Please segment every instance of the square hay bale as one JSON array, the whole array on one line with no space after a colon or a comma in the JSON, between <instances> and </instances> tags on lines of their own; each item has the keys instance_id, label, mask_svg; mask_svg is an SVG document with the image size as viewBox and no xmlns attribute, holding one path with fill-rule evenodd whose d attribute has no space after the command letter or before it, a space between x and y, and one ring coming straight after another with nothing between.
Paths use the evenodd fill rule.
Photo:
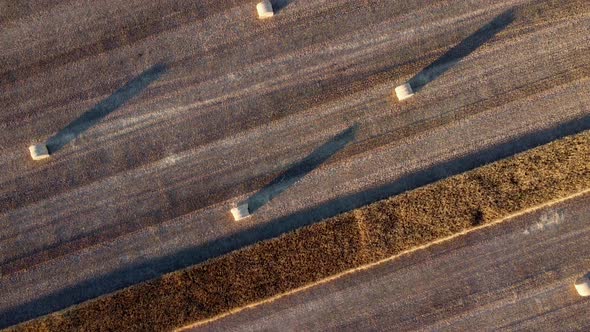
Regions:
<instances>
[{"instance_id":1,"label":"square hay bale","mask_svg":"<svg viewBox=\"0 0 590 332\"><path fill-rule=\"evenodd\" d=\"M231 209L231 212L233 216L235 221L239 221L240 220L251 216L250 214L249 207L247 203L243 203L245 204L240 205L237 207Z\"/></svg>"},{"instance_id":2,"label":"square hay bale","mask_svg":"<svg viewBox=\"0 0 590 332\"><path fill-rule=\"evenodd\" d=\"M257 10L259 19L265 19L274 16L274 13L271 2L268 0L263 0L263 1L257 4Z\"/></svg>"},{"instance_id":3,"label":"square hay bale","mask_svg":"<svg viewBox=\"0 0 590 332\"><path fill-rule=\"evenodd\" d=\"M399 86L395 88L395 92L397 97L399 101L402 101L411 97L415 94L414 93L410 84L409 83L405 83L405 84Z\"/></svg>"},{"instance_id":4,"label":"square hay bale","mask_svg":"<svg viewBox=\"0 0 590 332\"><path fill-rule=\"evenodd\" d=\"M33 145L29 146L29 150L32 158L34 160L41 160L47 158L49 158L49 152L47 146L44 144L35 144L37 145Z\"/></svg>"}]
</instances>

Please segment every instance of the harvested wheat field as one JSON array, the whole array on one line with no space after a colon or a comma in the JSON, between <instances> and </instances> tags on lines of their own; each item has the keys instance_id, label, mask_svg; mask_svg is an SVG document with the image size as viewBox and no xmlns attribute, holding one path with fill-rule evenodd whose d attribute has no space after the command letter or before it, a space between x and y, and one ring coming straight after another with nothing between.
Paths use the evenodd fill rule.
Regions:
<instances>
[{"instance_id":1,"label":"harvested wheat field","mask_svg":"<svg viewBox=\"0 0 590 332\"><path fill-rule=\"evenodd\" d=\"M590 129L590 2L586 0L365 0L272 0L274 17L258 19L255 0L108 0L82 1L0 0L0 295L0 329L50 314L215 259L236 251L339 215L355 221L373 216L368 210L353 218L347 212ZM318 279L370 259L390 256L402 247L380 247L402 234L391 234L381 242L363 244L362 252L337 262L338 266L316 271ZM216 314L259 298L256 294L237 296L232 287L217 290L230 301L171 318L169 327ZM464 205L461 211L470 217L434 235L439 236L516 209L518 205L478 210L474 205ZM393 90L408 81L416 94L399 103ZM251 216L235 222L230 210L246 202ZM274 281L268 279L269 295L303 285L295 279L275 290ZM47 148L40 160L33 160L28 147L39 144ZM365 241L343 232L342 239L354 249ZM297 245L311 249L318 237ZM425 243L429 239L408 237L405 241ZM547 197L529 194L532 204ZM368 237L385 230L366 229ZM427 227L409 222L408 227Z\"/></svg>"},{"instance_id":2,"label":"harvested wheat field","mask_svg":"<svg viewBox=\"0 0 590 332\"><path fill-rule=\"evenodd\" d=\"M373 263L406 250L503 218L515 213L590 190L590 130L521 154L389 199L383 200L303 228L275 239L265 241L191 268L166 275L161 278L135 286L47 317L18 326L15 330L49 331L106 330L168 330L226 313L237 308L275 296L354 268Z\"/></svg>"}]
</instances>

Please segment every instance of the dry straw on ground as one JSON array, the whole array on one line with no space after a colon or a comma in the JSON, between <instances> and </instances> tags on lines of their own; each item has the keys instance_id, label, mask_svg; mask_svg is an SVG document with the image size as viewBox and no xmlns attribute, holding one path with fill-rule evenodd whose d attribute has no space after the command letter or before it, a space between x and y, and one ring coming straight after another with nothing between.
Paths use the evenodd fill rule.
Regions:
<instances>
[{"instance_id":1,"label":"dry straw on ground","mask_svg":"<svg viewBox=\"0 0 590 332\"><path fill-rule=\"evenodd\" d=\"M329 219L274 239L257 244L190 268L167 275L35 320L18 325L13 329L21 331L97 331L104 330L127 331L167 330L216 316L237 308L298 288L336 274L395 255L405 250L431 242L560 197L565 197L590 187L590 131L540 147L519 155ZM515 35L539 22L554 20L578 13L586 13L590 4L587 0L549 0L517 10L518 20L498 35ZM401 69L378 74L368 83L373 84L410 75L429 63L445 50L441 50ZM511 93L527 95L548 84L542 81ZM357 92L366 87L367 82L346 89L343 93ZM564 80L584 77L588 73L581 68L573 77L555 78Z\"/></svg>"},{"instance_id":2,"label":"dry straw on ground","mask_svg":"<svg viewBox=\"0 0 590 332\"><path fill-rule=\"evenodd\" d=\"M560 197L565 197L590 187L590 130L540 147L521 154L367 206L326 220L271 240L265 241L193 267L164 276L82 304L17 326L15 330L30 331L51 331L106 330L129 331L166 330L213 317L233 309L280 294L356 267L378 261L406 250L471 228Z\"/></svg>"}]
</instances>

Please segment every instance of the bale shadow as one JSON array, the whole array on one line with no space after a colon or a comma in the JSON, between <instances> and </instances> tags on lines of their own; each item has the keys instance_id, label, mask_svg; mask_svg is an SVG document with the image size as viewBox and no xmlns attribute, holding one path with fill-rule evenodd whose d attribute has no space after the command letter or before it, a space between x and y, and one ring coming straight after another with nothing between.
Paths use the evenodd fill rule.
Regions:
<instances>
[{"instance_id":1,"label":"bale shadow","mask_svg":"<svg viewBox=\"0 0 590 332\"><path fill-rule=\"evenodd\" d=\"M457 64L461 60L470 54L493 37L498 33L503 30L514 21L515 17L514 9L509 9L496 17L490 22L459 43L435 61L426 67L408 81L413 90L416 92L420 91L424 86L433 81L442 75Z\"/></svg>"},{"instance_id":2,"label":"bale shadow","mask_svg":"<svg viewBox=\"0 0 590 332\"><path fill-rule=\"evenodd\" d=\"M160 77L166 70L166 64L159 63L153 66L136 77L117 90L110 96L83 114L49 139L46 144L50 153L54 153L60 150L66 145L78 137L84 132L96 124L102 119L120 107L134 97L140 93L149 85Z\"/></svg>"},{"instance_id":3,"label":"bale shadow","mask_svg":"<svg viewBox=\"0 0 590 332\"><path fill-rule=\"evenodd\" d=\"M354 140L359 126L355 124L337 135L316 149L308 156L299 162L295 163L287 170L246 200L250 213L254 213L260 208L289 188L306 175L318 167L327 160Z\"/></svg>"},{"instance_id":4,"label":"bale shadow","mask_svg":"<svg viewBox=\"0 0 590 332\"><path fill-rule=\"evenodd\" d=\"M472 169L525 151L561 138L590 129L590 114L537 132L524 135L511 140L455 159L443 162L423 170L417 170L391 183L361 192L350 194L302 211L258 225L247 230L166 256L127 266L104 275L93 278L24 304L0 312L0 328L4 328L27 320L60 310L87 300L122 289L131 285L155 278L167 273L194 265L261 241L266 240L339 214L368 204Z\"/></svg>"},{"instance_id":5,"label":"bale shadow","mask_svg":"<svg viewBox=\"0 0 590 332\"><path fill-rule=\"evenodd\" d=\"M278 13L285 8L291 3L295 1L296 0L271 0L271 2L273 9L274 13L276 14Z\"/></svg>"}]
</instances>

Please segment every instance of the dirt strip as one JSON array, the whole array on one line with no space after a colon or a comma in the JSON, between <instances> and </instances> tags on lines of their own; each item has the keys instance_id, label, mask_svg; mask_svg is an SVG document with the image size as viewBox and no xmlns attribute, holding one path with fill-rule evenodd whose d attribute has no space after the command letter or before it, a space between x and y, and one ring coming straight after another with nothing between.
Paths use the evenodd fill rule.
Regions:
<instances>
[{"instance_id":1,"label":"dirt strip","mask_svg":"<svg viewBox=\"0 0 590 332\"><path fill-rule=\"evenodd\" d=\"M295 289L353 268L372 263L407 250L502 218L513 213L580 192L590 187L590 131L562 139L518 155L343 214L270 240L265 241L196 266L167 275L82 304L14 327L14 331L142 330L168 330L201 320L205 320L246 305Z\"/></svg>"}]
</instances>

